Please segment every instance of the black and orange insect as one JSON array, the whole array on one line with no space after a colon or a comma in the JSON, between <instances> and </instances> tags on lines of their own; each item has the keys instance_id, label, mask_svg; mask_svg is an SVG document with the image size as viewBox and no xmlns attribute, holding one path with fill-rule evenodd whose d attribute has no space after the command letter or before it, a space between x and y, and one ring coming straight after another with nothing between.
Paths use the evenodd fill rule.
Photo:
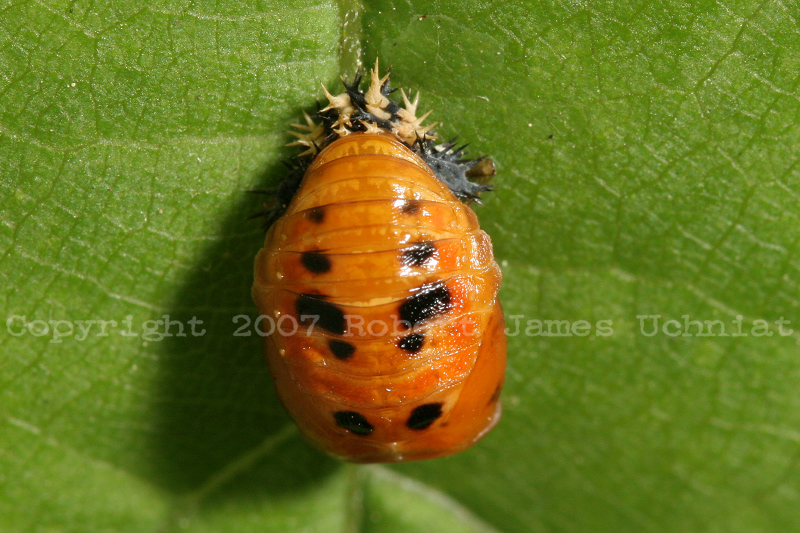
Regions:
<instances>
[{"instance_id":1,"label":"black and orange insect","mask_svg":"<svg viewBox=\"0 0 800 533\"><path fill-rule=\"evenodd\" d=\"M262 315L300 326L264 338L265 351L278 395L304 435L319 448L341 459L356 462L386 462L425 459L449 455L473 445L497 423L501 412L499 397L505 374L506 348L504 317L497 295L502 275L493 257L490 237L479 228L476 216L464 201L474 200L490 187L469 179L493 174L494 168L488 159L468 160L454 143L435 144L436 134L416 114L419 93L412 102L402 91L403 107L390 98L389 74L380 78L377 62L367 89L362 91L360 74L337 97L324 90L329 103L297 128L295 144L306 148L279 187L275 204L265 212L268 228L265 244L256 257L253 296Z\"/></svg>"}]
</instances>

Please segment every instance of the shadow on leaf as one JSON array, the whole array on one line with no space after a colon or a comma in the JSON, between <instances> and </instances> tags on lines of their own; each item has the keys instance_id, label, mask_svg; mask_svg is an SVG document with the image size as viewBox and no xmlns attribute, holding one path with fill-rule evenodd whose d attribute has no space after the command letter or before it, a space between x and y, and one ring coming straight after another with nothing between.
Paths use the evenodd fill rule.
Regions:
<instances>
[{"instance_id":1,"label":"shadow on leaf","mask_svg":"<svg viewBox=\"0 0 800 533\"><path fill-rule=\"evenodd\" d=\"M180 292L169 313L170 320L182 322L187 336L167 337L162 344L154 407L158 421L153 443L152 469L148 476L157 484L173 493L186 495L213 492L213 499L283 493L299 489L336 469L339 463L310 448L296 431L274 392L259 338L252 324L258 314L250 295L254 257L263 243L263 232L259 220L247 220L249 215L259 210L262 199L245 194L238 205L220 226L219 237L211 244ZM276 161L258 180L258 185L275 182L286 170ZM194 336L190 326L193 317L203 321L194 325ZM275 446L269 446L269 438L275 439ZM233 335L237 331L250 336Z\"/></svg>"}]
</instances>

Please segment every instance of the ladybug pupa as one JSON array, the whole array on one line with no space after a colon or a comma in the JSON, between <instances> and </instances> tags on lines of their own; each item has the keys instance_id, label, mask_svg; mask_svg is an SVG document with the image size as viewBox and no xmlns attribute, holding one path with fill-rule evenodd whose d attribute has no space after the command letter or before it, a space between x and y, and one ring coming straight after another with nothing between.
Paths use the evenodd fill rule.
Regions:
<instances>
[{"instance_id":1,"label":"ladybug pupa","mask_svg":"<svg viewBox=\"0 0 800 533\"><path fill-rule=\"evenodd\" d=\"M495 169L488 159L471 160L452 142L437 145L433 125L422 126L427 114L417 118L418 93L412 100L401 90L402 106L390 98L389 73L380 78L377 62L365 91L360 74L337 96L323 88L329 102L292 133L304 151L289 164L290 170L275 192L275 202L264 213L268 226L265 244L256 257L252 294L261 314L281 326L263 340L266 356L279 398L306 438L318 448L343 460L355 462L392 462L435 458L458 452L476 443L499 421L501 410L499 398L505 375L506 347L504 316L497 296L502 274L493 257L490 237L479 228L476 215L464 201L474 201L490 187L472 179L490 176Z\"/></svg>"}]
</instances>

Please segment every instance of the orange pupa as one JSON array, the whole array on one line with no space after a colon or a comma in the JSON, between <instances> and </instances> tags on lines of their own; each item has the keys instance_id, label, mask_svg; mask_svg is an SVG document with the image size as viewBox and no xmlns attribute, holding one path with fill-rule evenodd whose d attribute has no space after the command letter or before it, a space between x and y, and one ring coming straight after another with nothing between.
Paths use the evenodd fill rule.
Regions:
<instances>
[{"instance_id":1,"label":"orange pupa","mask_svg":"<svg viewBox=\"0 0 800 533\"><path fill-rule=\"evenodd\" d=\"M325 91L329 103L295 132L296 144L306 148L278 190L276 203L266 212L268 227L265 243L256 258L252 294L261 314L284 326L263 340L266 356L279 398L306 438L318 448L341 459L354 462L395 462L443 457L472 446L498 422L501 412L500 394L506 367L505 325L498 293L502 274L493 257L491 241L466 201L474 200L490 187L476 181L495 173L488 159L468 160L454 143L435 145L435 133L416 116L417 103L402 93L403 107L390 99L389 76L379 77L377 62L367 90L360 89L360 75L338 96Z\"/></svg>"}]
</instances>

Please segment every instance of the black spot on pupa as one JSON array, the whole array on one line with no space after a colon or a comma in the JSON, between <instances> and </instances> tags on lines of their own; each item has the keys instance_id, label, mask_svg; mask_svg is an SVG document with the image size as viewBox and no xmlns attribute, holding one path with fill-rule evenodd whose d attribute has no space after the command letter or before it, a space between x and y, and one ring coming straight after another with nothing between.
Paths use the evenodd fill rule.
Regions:
<instances>
[{"instance_id":1,"label":"black spot on pupa","mask_svg":"<svg viewBox=\"0 0 800 533\"><path fill-rule=\"evenodd\" d=\"M338 426L358 435L365 436L371 434L374 428L361 413L353 411L338 411L333 414L335 421Z\"/></svg>"},{"instance_id":2,"label":"black spot on pupa","mask_svg":"<svg viewBox=\"0 0 800 533\"><path fill-rule=\"evenodd\" d=\"M436 249L435 245L430 242L422 242L401 250L400 264L404 266L421 266L435 253Z\"/></svg>"},{"instance_id":3,"label":"black spot on pupa","mask_svg":"<svg viewBox=\"0 0 800 533\"><path fill-rule=\"evenodd\" d=\"M301 262L307 270L315 274L328 273L331 268L331 262L328 256L323 253L316 251L307 251L302 253L301 258Z\"/></svg>"},{"instance_id":4,"label":"black spot on pupa","mask_svg":"<svg viewBox=\"0 0 800 533\"><path fill-rule=\"evenodd\" d=\"M400 208L401 212L405 214L415 214L419 211L420 205L419 201L411 199L406 201Z\"/></svg>"},{"instance_id":5,"label":"black spot on pupa","mask_svg":"<svg viewBox=\"0 0 800 533\"><path fill-rule=\"evenodd\" d=\"M496 387L488 402L488 405L492 405L491 404L496 402L499 400L502 388L502 382L496 386Z\"/></svg>"},{"instance_id":6,"label":"black spot on pupa","mask_svg":"<svg viewBox=\"0 0 800 533\"><path fill-rule=\"evenodd\" d=\"M296 305L296 312L301 323L305 325L310 325L315 318L316 320L316 326L331 333L342 335L346 333L346 321L343 311L335 305L321 299L313 295L302 294L297 298ZM305 320L302 318L305 314ZM309 316L314 319L308 319Z\"/></svg>"},{"instance_id":7,"label":"black spot on pupa","mask_svg":"<svg viewBox=\"0 0 800 533\"><path fill-rule=\"evenodd\" d=\"M309 219L313 222L317 224L321 224L324 220L325 216L325 210L321 207L314 207L309 211L307 215Z\"/></svg>"},{"instance_id":8,"label":"black spot on pupa","mask_svg":"<svg viewBox=\"0 0 800 533\"><path fill-rule=\"evenodd\" d=\"M350 358L354 353L356 348L351 344L347 342L343 341L335 340L330 340L329 343L329 347L331 351L335 357L341 360L346 360Z\"/></svg>"},{"instance_id":9,"label":"black spot on pupa","mask_svg":"<svg viewBox=\"0 0 800 533\"><path fill-rule=\"evenodd\" d=\"M441 314L445 313L450 309L451 297L447 287L444 283L438 282L423 285L417 293L407 298L404 303L400 305L399 311L400 319L413 327L429 319Z\"/></svg>"},{"instance_id":10,"label":"black spot on pupa","mask_svg":"<svg viewBox=\"0 0 800 533\"><path fill-rule=\"evenodd\" d=\"M427 428L443 414L442 409L443 403L431 403L429 404L425 404L415 408L412 412L406 424L408 428L415 430L423 430Z\"/></svg>"},{"instance_id":11,"label":"black spot on pupa","mask_svg":"<svg viewBox=\"0 0 800 533\"><path fill-rule=\"evenodd\" d=\"M396 346L403 350L410 353L418 353L422 349L424 342L424 334L413 334L400 338Z\"/></svg>"}]
</instances>

